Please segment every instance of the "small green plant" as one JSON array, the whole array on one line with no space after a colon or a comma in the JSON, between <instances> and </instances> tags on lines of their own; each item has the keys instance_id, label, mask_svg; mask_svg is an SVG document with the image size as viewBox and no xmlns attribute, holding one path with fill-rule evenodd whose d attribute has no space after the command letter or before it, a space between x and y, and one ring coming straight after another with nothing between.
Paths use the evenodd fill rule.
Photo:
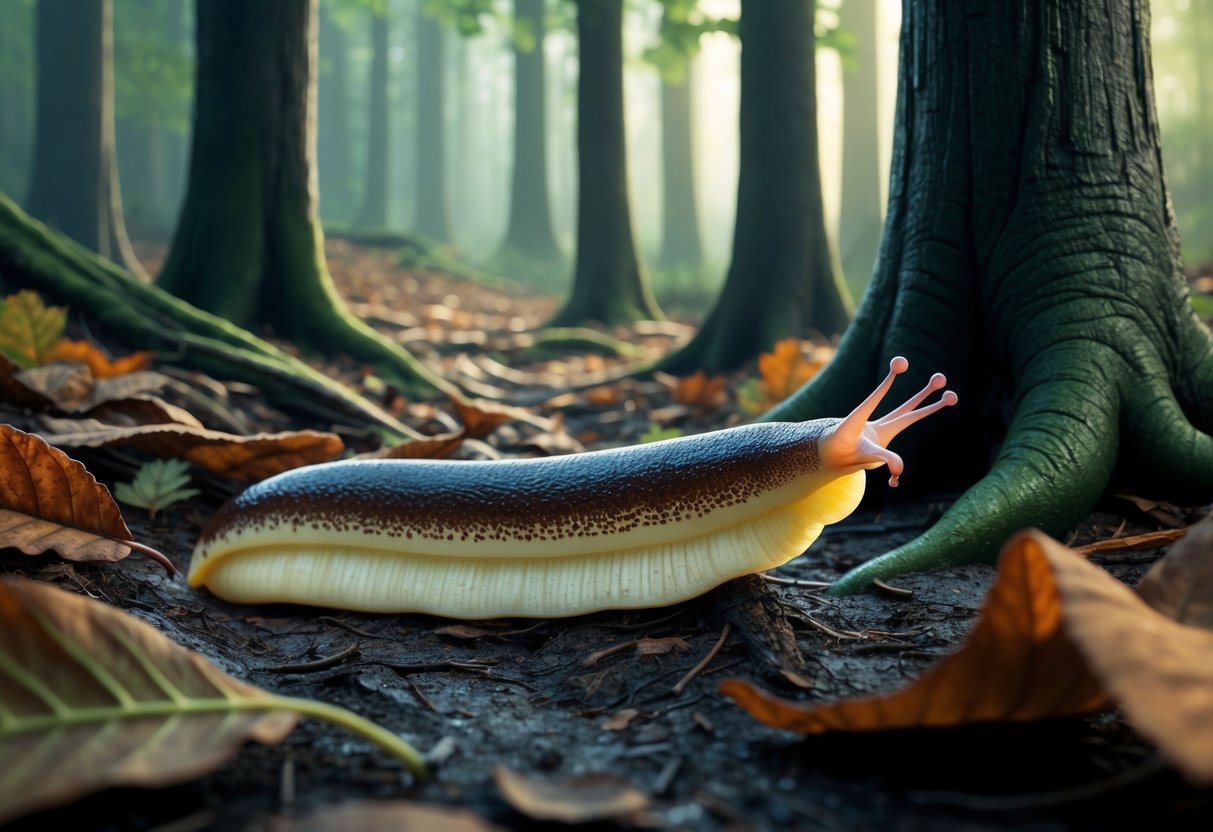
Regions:
<instances>
[{"instance_id":1,"label":"small green plant","mask_svg":"<svg viewBox=\"0 0 1213 832\"><path fill-rule=\"evenodd\" d=\"M681 437L683 432L678 428L674 427L663 427L656 423L652 423L649 427L638 439L639 443L643 444Z\"/></svg>"},{"instance_id":2,"label":"small green plant","mask_svg":"<svg viewBox=\"0 0 1213 832\"><path fill-rule=\"evenodd\" d=\"M153 520L157 512L200 493L197 489L189 487L188 463L180 459L163 460L155 460L144 465L131 483L116 483L114 493L116 498L126 504L146 509Z\"/></svg>"}]
</instances>

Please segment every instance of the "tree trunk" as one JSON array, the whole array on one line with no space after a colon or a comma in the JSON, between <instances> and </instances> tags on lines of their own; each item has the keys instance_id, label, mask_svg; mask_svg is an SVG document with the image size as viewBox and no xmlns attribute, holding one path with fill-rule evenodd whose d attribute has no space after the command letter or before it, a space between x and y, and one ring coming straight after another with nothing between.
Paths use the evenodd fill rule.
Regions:
<instances>
[{"instance_id":1,"label":"tree trunk","mask_svg":"<svg viewBox=\"0 0 1213 832\"><path fill-rule=\"evenodd\" d=\"M1188 303L1173 215L1164 182L1152 83L1147 0L1108 4L1097 0L906 0L902 31L899 94L888 218L874 281L832 364L768 418L799 419L841 415L859 402L893 355L906 355L919 382L936 369L945 371L960 394L960 405L915 432L899 450L907 460L906 484L971 484L993 456L993 466L925 535L847 575L837 589L860 589L870 578L993 558L1013 531L1032 525L1058 535L1083 517L1117 473L1138 492L1198 505L1213 498L1213 341Z\"/></svg>"},{"instance_id":2,"label":"tree trunk","mask_svg":"<svg viewBox=\"0 0 1213 832\"><path fill-rule=\"evenodd\" d=\"M660 312L638 260L633 234L627 177L623 95L623 0L583 0L576 5L580 53L580 70L578 82L578 205L576 262L571 296L550 324L571 325L594 321L609 325L660 316Z\"/></svg>"},{"instance_id":3,"label":"tree trunk","mask_svg":"<svg viewBox=\"0 0 1213 832\"><path fill-rule=\"evenodd\" d=\"M34 69L34 15L32 9L19 5L7 8L4 25L0 27L0 53L6 56L8 66L15 70L0 73L0 191L16 196L27 191L32 144Z\"/></svg>"},{"instance_id":4,"label":"tree trunk","mask_svg":"<svg viewBox=\"0 0 1213 832\"><path fill-rule=\"evenodd\" d=\"M529 25L534 35L533 49L525 50L514 46L515 74L514 158L508 226L502 248L533 259L553 261L561 257L553 232L550 209L547 156L546 78L544 48L545 30L544 26L545 0L515 0L515 17Z\"/></svg>"},{"instance_id":5,"label":"tree trunk","mask_svg":"<svg viewBox=\"0 0 1213 832\"><path fill-rule=\"evenodd\" d=\"M844 67L843 154L841 200L839 226L839 255L847 285L854 294L860 294L870 279L880 241L882 225L878 109L878 51L877 0L845 0L841 8L841 25L857 37L853 53L853 66Z\"/></svg>"},{"instance_id":6,"label":"tree trunk","mask_svg":"<svg viewBox=\"0 0 1213 832\"><path fill-rule=\"evenodd\" d=\"M158 118L141 119L128 117L118 119L116 126L117 142L117 154L123 173L121 182L125 212L129 217L129 225L139 233L167 233L172 223L164 207L162 131Z\"/></svg>"},{"instance_id":7,"label":"tree trunk","mask_svg":"<svg viewBox=\"0 0 1213 832\"><path fill-rule=\"evenodd\" d=\"M415 230L441 242L451 242L449 202L446 183L445 132L445 84L444 29L441 23L426 14L425 3L419 3L417 35L418 96L417 187L417 204Z\"/></svg>"},{"instance_id":8,"label":"tree trunk","mask_svg":"<svg viewBox=\"0 0 1213 832\"><path fill-rule=\"evenodd\" d=\"M835 335L845 328L850 312L851 300L840 276L825 228L818 150L813 0L775 0L745 4L738 26L741 45L740 167L732 262L719 299L695 339L664 362L667 371L678 373L695 371L720 372L740 366L785 336Z\"/></svg>"},{"instance_id":9,"label":"tree trunk","mask_svg":"<svg viewBox=\"0 0 1213 832\"><path fill-rule=\"evenodd\" d=\"M331 6L321 13L320 48L322 69L319 81L318 112L318 163L322 216L348 222L351 217L351 183L353 179L350 140L350 120L348 86L348 39L344 28L334 20ZM383 78L382 87L377 89L372 79L372 123L375 123L375 106L381 107L382 125L386 128L386 101L376 99L376 91L386 96L386 59L382 65ZM372 74L381 71L377 57L373 62ZM385 154L388 143L385 135L382 142ZM381 46L375 39L375 49Z\"/></svg>"},{"instance_id":10,"label":"tree trunk","mask_svg":"<svg viewBox=\"0 0 1213 832\"><path fill-rule=\"evenodd\" d=\"M184 200L189 163L189 143L188 128L175 129L167 126L163 128L162 140L164 149L164 204L174 228ZM176 47L187 52L193 51L187 3L172 2L168 4L168 13L166 17L166 39Z\"/></svg>"},{"instance_id":11,"label":"tree trunk","mask_svg":"<svg viewBox=\"0 0 1213 832\"><path fill-rule=\"evenodd\" d=\"M698 268L702 263L702 250L698 219L694 167L693 115L692 106L695 74L693 58L688 57L685 76L678 84L662 80L661 94L663 193L663 234L659 265L665 269Z\"/></svg>"},{"instance_id":12,"label":"tree trunk","mask_svg":"<svg viewBox=\"0 0 1213 832\"><path fill-rule=\"evenodd\" d=\"M346 353L377 366L386 379L414 393L429 393L442 384L397 345L379 336L342 307L323 260L323 239L316 216L314 144L316 71L315 0L208 0L197 5L197 82L192 156L187 200L161 280L163 287L202 308L246 328L267 324L278 334L323 355Z\"/></svg>"},{"instance_id":13,"label":"tree trunk","mask_svg":"<svg viewBox=\"0 0 1213 832\"><path fill-rule=\"evenodd\" d=\"M387 189L389 162L388 155L388 95L387 91L389 23L386 8L372 12L371 37L373 46L370 80L370 116L364 185L364 199L358 225L362 228L382 230L388 226L388 194Z\"/></svg>"},{"instance_id":14,"label":"tree trunk","mask_svg":"<svg viewBox=\"0 0 1213 832\"><path fill-rule=\"evenodd\" d=\"M33 172L26 204L32 214L142 278L147 277L133 253L124 224L115 150L112 51L112 6L110 0L39 0L36 13L37 107Z\"/></svg>"}]
</instances>

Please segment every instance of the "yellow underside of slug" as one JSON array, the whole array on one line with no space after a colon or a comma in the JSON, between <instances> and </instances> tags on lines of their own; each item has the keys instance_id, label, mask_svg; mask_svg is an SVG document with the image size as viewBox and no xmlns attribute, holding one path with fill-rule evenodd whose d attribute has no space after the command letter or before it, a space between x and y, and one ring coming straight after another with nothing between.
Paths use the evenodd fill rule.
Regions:
<instances>
[{"instance_id":1,"label":"yellow underside of slug","mask_svg":"<svg viewBox=\"0 0 1213 832\"><path fill-rule=\"evenodd\" d=\"M619 549L557 557L517 557L424 555L366 544L365 538L352 545L308 542L304 531L296 539L222 553L191 569L190 585L207 587L218 596L236 603L284 602L384 613L417 612L469 619L509 616L544 617L576 615L606 609L658 607L693 598L733 578L773 568L799 555L818 537L823 527L851 514L864 491L864 472L860 471L830 481L808 496L715 531L646 545L633 539Z\"/></svg>"}]
</instances>

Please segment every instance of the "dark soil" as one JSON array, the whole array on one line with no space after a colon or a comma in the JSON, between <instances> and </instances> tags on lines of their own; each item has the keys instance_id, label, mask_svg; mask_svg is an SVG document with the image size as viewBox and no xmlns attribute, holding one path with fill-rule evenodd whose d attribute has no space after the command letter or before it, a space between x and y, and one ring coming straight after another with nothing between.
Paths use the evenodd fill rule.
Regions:
<instances>
[{"instance_id":1,"label":"dark soil","mask_svg":"<svg viewBox=\"0 0 1213 832\"><path fill-rule=\"evenodd\" d=\"M1213 828L1213 791L1189 787L1116 713L1038 724L827 737L808 740L761 726L717 692L718 682L732 675L758 681L788 697L822 701L895 689L965 638L995 572L988 566L906 577L898 583L914 597L872 593L839 600L811 588L744 578L690 603L642 612L610 612L569 619L476 622L479 632L442 630L460 622L418 615L376 616L310 608L233 606L168 578L151 562L133 556L116 565L63 565L50 558L6 558L0 571L33 575L126 609L239 678L274 692L338 703L397 732L423 751L438 750L435 777L420 783L371 745L327 724L307 720L280 746L249 745L228 765L198 781L162 790L117 789L12 824L14 829L196 830L200 829L281 830L318 807L361 799L401 799L466 806L506 828L543 828L505 803L490 774L497 765L543 780L603 771L626 779L652 796L653 810L622 825L678 829L1067 829L1148 824L1153 828ZM809 553L777 571L785 579L830 580L852 565L909 539L936 517L947 496L863 509L822 536ZM675 407L653 420L657 395L651 387L621 388L616 402L567 401L564 428L586 446L630 443L651 421L699 431L741 418L727 408L707 415ZM166 512L151 524L141 511L124 510L136 538L163 551L184 571L199 529L218 503L203 496ZM521 295L496 309L468 309L470 296L496 305L503 293L459 293L468 329L483 327L490 313L533 325L551 301ZM1153 528L1150 518L1111 501L1074 533L1078 543L1109 536L1127 518L1128 532ZM592 653L640 639L679 636L690 648L642 658L625 648L586 666ZM1122 580L1135 581L1159 552L1108 555L1101 560ZM770 610L781 610L804 660L773 647ZM672 689L713 647L727 622L731 632L720 654L679 694ZM627 708L639 712L620 730L606 730L603 723ZM451 367L455 354L436 338L431 356ZM342 248L335 254L357 265L371 255ZM332 666L305 667L343 651L350 655ZM103 479L106 457L85 459ZM638 390L648 409L624 407ZM878 477L868 488L880 500L887 491ZM447 324L431 314L430 329L447 331Z\"/></svg>"}]
</instances>

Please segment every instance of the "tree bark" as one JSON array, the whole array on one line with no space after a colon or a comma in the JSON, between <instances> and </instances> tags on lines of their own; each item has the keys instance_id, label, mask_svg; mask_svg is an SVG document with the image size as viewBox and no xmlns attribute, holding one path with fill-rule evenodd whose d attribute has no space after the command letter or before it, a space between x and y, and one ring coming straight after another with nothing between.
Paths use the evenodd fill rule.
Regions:
<instances>
[{"instance_id":1,"label":"tree bark","mask_svg":"<svg viewBox=\"0 0 1213 832\"><path fill-rule=\"evenodd\" d=\"M509 222L502 248L538 260L556 261L561 257L552 226L548 185L546 95L546 78L544 49L545 27L545 0L515 0L515 17L529 25L534 36L533 48L529 50L514 47L515 73L514 165L512 177Z\"/></svg>"},{"instance_id":2,"label":"tree bark","mask_svg":"<svg viewBox=\"0 0 1213 832\"><path fill-rule=\"evenodd\" d=\"M661 316L647 280L640 267L633 236L627 177L623 95L623 0L583 0L576 5L580 53L580 70L578 82L578 203L576 263L571 295L550 325L575 325L594 320L607 325Z\"/></svg>"},{"instance_id":3,"label":"tree bark","mask_svg":"<svg viewBox=\"0 0 1213 832\"><path fill-rule=\"evenodd\" d=\"M1082 518L1116 475L1138 492L1198 505L1213 496L1213 339L1192 310L1180 264L1178 235L1164 180L1152 82L1147 1L1053 0L906 0L903 20L898 103L889 210L875 279L832 364L767 418L802 419L841 415L861 400L894 354L908 356L918 382L942 369L960 394L960 405L913 432L897 451L907 459L906 484L972 486L925 535L845 576L836 590L853 591L876 577L993 558L1012 532L1031 525L1058 535Z\"/></svg>"},{"instance_id":4,"label":"tree bark","mask_svg":"<svg viewBox=\"0 0 1213 832\"><path fill-rule=\"evenodd\" d=\"M18 7L6 9L5 25L0 28L0 53L7 56L7 67L22 69L0 73L0 190L14 196L26 193L32 146L32 127L34 119L33 93L34 85L34 16L32 8Z\"/></svg>"},{"instance_id":5,"label":"tree bark","mask_svg":"<svg viewBox=\"0 0 1213 832\"><path fill-rule=\"evenodd\" d=\"M370 77L370 95L368 139L365 174L363 179L364 197L358 225L365 229L385 229L388 224L388 194L387 189L389 162L388 153L388 96L387 91L389 26L387 8L372 12L371 22L372 58Z\"/></svg>"},{"instance_id":6,"label":"tree bark","mask_svg":"<svg viewBox=\"0 0 1213 832\"><path fill-rule=\"evenodd\" d=\"M415 230L441 242L451 242L449 199L446 180L445 68L444 29L441 23L426 14L424 3L419 3L417 35L417 57L418 79L417 204Z\"/></svg>"},{"instance_id":7,"label":"tree bark","mask_svg":"<svg viewBox=\"0 0 1213 832\"><path fill-rule=\"evenodd\" d=\"M346 30L334 20L331 8L321 13L320 50L322 69L319 81L318 110L318 163L322 216L347 222L352 218L351 189L353 174L351 158L348 55L349 49ZM376 99L377 88L372 80L372 125L375 121L374 108L382 107L382 121L386 128L386 101ZM382 92L386 97L386 62L384 60ZM372 74L379 71L378 61L373 58ZM386 154L387 140L385 135L381 140ZM380 46L376 39L374 49Z\"/></svg>"},{"instance_id":8,"label":"tree bark","mask_svg":"<svg viewBox=\"0 0 1213 832\"><path fill-rule=\"evenodd\" d=\"M744 4L738 30L741 42L740 168L732 260L722 293L694 340L663 363L666 370L677 373L696 371L719 372L739 367L782 338L837 334L846 327L852 305L842 281L825 227L817 139L814 3L810 0L773 0Z\"/></svg>"},{"instance_id":9,"label":"tree bark","mask_svg":"<svg viewBox=\"0 0 1213 832\"><path fill-rule=\"evenodd\" d=\"M166 233L170 230L171 220L164 207L162 131L158 119L119 118L116 125L117 155L124 173L121 182L125 212L130 218L129 225L139 233Z\"/></svg>"},{"instance_id":10,"label":"tree bark","mask_svg":"<svg viewBox=\"0 0 1213 832\"><path fill-rule=\"evenodd\" d=\"M851 65L844 68L843 139L842 185L839 224L839 253L843 272L850 290L857 295L862 292L871 276L880 242L882 226L878 109L878 36L876 0L845 0L840 11L842 26L856 36Z\"/></svg>"},{"instance_id":11,"label":"tree bark","mask_svg":"<svg viewBox=\"0 0 1213 832\"><path fill-rule=\"evenodd\" d=\"M658 262L665 269L687 268L695 269L702 265L702 249L698 219L694 167L695 161L692 101L694 89L695 67L693 58L688 56L685 77L679 82L673 83L663 79L661 89L663 196L663 229L662 246Z\"/></svg>"},{"instance_id":12,"label":"tree bark","mask_svg":"<svg viewBox=\"0 0 1213 832\"><path fill-rule=\"evenodd\" d=\"M398 346L351 316L339 300L323 259L323 237L316 216L315 125L316 55L315 0L208 0L197 7L197 83L192 157L187 199L160 284L191 303L246 328L268 325L278 335L324 356L345 353L376 366L385 379L416 396L447 387Z\"/></svg>"},{"instance_id":13,"label":"tree bark","mask_svg":"<svg viewBox=\"0 0 1213 832\"><path fill-rule=\"evenodd\" d=\"M110 0L39 0L36 12L37 102L33 171L26 203L30 213L144 279L146 275L134 254L124 224L115 150L112 49L112 5Z\"/></svg>"}]
</instances>

